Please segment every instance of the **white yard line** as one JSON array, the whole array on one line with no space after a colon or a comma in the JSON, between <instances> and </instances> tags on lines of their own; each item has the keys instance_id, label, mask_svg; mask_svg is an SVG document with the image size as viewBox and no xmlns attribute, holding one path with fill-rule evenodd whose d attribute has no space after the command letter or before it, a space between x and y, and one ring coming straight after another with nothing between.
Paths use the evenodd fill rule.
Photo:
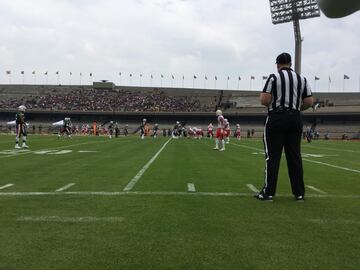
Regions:
<instances>
[{"instance_id":1,"label":"white yard line","mask_svg":"<svg viewBox=\"0 0 360 270\"><path fill-rule=\"evenodd\" d=\"M230 144L240 147L244 148L258 151L262 151L263 153L264 149L256 148L257 147L252 147L244 145L234 143L230 143Z\"/></svg>"},{"instance_id":2,"label":"white yard line","mask_svg":"<svg viewBox=\"0 0 360 270\"><path fill-rule=\"evenodd\" d=\"M212 192L143 192L139 191L127 192L105 192L80 191L78 192L0 192L0 196L9 197L16 197L39 196L78 196L194 196L217 197L252 197L255 195L252 193ZM352 199L360 199L360 195L343 195L321 194L307 194L305 198L329 198ZM293 195L289 194L277 194L276 197L286 197L293 198Z\"/></svg>"},{"instance_id":3,"label":"white yard line","mask_svg":"<svg viewBox=\"0 0 360 270\"><path fill-rule=\"evenodd\" d=\"M37 216L39 217L31 216L27 216L23 217L19 217L16 219L17 221L30 222L47 222L68 223L82 223L103 222L120 222L124 221L124 217L93 217L89 216L85 217L70 217L50 216Z\"/></svg>"},{"instance_id":4,"label":"white yard line","mask_svg":"<svg viewBox=\"0 0 360 270\"><path fill-rule=\"evenodd\" d=\"M306 161L327 166L334 168L340 169L353 172L360 173L360 170L352 169L335 165L330 164L318 161L310 160L306 158L302 158L303 161ZM263 151L263 149L252 147L250 147L242 145L231 143L229 143L240 147L256 150Z\"/></svg>"},{"instance_id":5,"label":"white yard line","mask_svg":"<svg viewBox=\"0 0 360 270\"><path fill-rule=\"evenodd\" d=\"M171 140L172 138L169 139L169 140L164 143L164 144L159 150L144 166L130 181L127 185L123 190L124 191L128 191L132 190L142 176L150 166L156 159L167 145Z\"/></svg>"},{"instance_id":6,"label":"white yard line","mask_svg":"<svg viewBox=\"0 0 360 270\"><path fill-rule=\"evenodd\" d=\"M319 164L330 167L339 169L352 172L359 173L360 173L360 170L357 170L344 167L339 166L326 163L318 161L311 160L303 158L302 160L314 163Z\"/></svg>"},{"instance_id":7,"label":"white yard line","mask_svg":"<svg viewBox=\"0 0 360 270\"><path fill-rule=\"evenodd\" d=\"M73 186L75 185L75 183L71 183L67 185L60 188L55 191L57 192L61 192L68 189Z\"/></svg>"},{"instance_id":8,"label":"white yard line","mask_svg":"<svg viewBox=\"0 0 360 270\"><path fill-rule=\"evenodd\" d=\"M246 184L247 187L252 191L256 193L259 193L260 192L254 185L250 184Z\"/></svg>"},{"instance_id":9,"label":"white yard line","mask_svg":"<svg viewBox=\"0 0 360 270\"><path fill-rule=\"evenodd\" d=\"M196 192L195 185L193 183L189 183L187 184L188 190L188 192Z\"/></svg>"},{"instance_id":10,"label":"white yard line","mask_svg":"<svg viewBox=\"0 0 360 270\"><path fill-rule=\"evenodd\" d=\"M308 188L313 190L321 194L327 194L327 193L315 187L310 185L306 185Z\"/></svg>"},{"instance_id":11,"label":"white yard line","mask_svg":"<svg viewBox=\"0 0 360 270\"><path fill-rule=\"evenodd\" d=\"M0 187L0 191L1 190L8 188L12 186L14 186L14 184L7 184L5 185Z\"/></svg>"},{"instance_id":12,"label":"white yard line","mask_svg":"<svg viewBox=\"0 0 360 270\"><path fill-rule=\"evenodd\" d=\"M344 149L340 149L324 147L315 146L307 144L303 144L302 146L310 148L325 150L341 152L356 153L360 153L360 151Z\"/></svg>"}]
</instances>

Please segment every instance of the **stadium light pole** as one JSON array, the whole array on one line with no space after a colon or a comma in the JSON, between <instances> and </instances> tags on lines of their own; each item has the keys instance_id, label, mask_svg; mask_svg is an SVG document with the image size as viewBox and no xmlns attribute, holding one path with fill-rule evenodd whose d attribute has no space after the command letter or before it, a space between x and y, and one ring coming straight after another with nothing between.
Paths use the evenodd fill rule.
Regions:
<instances>
[{"instance_id":1,"label":"stadium light pole","mask_svg":"<svg viewBox=\"0 0 360 270\"><path fill-rule=\"evenodd\" d=\"M304 19L316 17L320 17L320 11L316 0L269 0L270 4L271 14L273 24L279 24L293 21L293 25L295 40L295 71L300 74L301 72L301 58L302 42L303 40L301 36L300 25L299 20Z\"/></svg>"}]
</instances>

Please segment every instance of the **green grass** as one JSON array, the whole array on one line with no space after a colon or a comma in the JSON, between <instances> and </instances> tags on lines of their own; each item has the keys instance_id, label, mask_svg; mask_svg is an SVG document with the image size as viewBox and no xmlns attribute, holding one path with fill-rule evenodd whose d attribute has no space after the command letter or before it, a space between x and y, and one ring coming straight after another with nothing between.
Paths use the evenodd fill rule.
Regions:
<instances>
[{"instance_id":1,"label":"green grass","mask_svg":"<svg viewBox=\"0 0 360 270\"><path fill-rule=\"evenodd\" d=\"M141 140L137 137L122 138L110 140L104 137L75 137L71 139L58 139L52 136L29 136L30 152L11 156L3 150L12 150L14 137L0 135L0 187L10 183L14 185L0 191L0 269L223 269L358 269L360 262L360 142L316 141L310 144L303 143L305 183L326 192L325 197L308 188L306 203L297 203L292 199L285 159L282 160L278 186L278 194L273 203L261 202L254 199L246 184L252 184L258 188L262 188L264 163L262 142L258 140L231 141L225 152L213 152L213 142L206 140L201 141L185 139L171 140L142 176L129 194L122 191L130 181L159 150L168 139L164 138ZM45 149L56 151L73 150L67 154L35 154L36 151ZM197 193L187 195L187 183L194 183ZM70 183L76 184L63 192L54 191ZM80 222L79 217L93 217L92 222ZM115 221L105 221L111 217L123 218ZM21 220L22 216L39 220ZM41 192L32 195L28 192ZM77 151L95 151L83 153ZM310 162L317 161L325 164Z\"/></svg>"}]
</instances>

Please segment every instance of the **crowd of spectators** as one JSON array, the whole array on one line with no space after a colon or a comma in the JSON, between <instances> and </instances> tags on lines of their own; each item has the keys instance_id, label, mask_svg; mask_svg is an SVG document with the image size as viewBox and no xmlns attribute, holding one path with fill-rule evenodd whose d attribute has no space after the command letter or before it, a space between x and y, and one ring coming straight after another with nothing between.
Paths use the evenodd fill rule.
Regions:
<instances>
[{"instance_id":1,"label":"crowd of spectators","mask_svg":"<svg viewBox=\"0 0 360 270\"><path fill-rule=\"evenodd\" d=\"M213 105L209 104L202 104L198 98L185 96L171 96L167 95L162 91L137 92L108 90L102 90L90 88L88 89L80 89L72 90L66 93L61 93L55 92L37 96L31 96L19 98L12 98L0 100L0 107L3 109L13 109L22 104L29 109L40 110L63 111L114 111L137 112L206 112L214 110Z\"/></svg>"}]
</instances>

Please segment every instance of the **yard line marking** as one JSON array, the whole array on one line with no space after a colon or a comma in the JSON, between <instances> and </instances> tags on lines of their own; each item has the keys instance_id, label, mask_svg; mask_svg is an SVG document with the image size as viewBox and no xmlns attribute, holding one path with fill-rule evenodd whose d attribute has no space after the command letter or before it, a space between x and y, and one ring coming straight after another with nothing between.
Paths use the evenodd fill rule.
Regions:
<instances>
[{"instance_id":1,"label":"yard line marking","mask_svg":"<svg viewBox=\"0 0 360 270\"><path fill-rule=\"evenodd\" d=\"M75 183L71 183L67 185L56 190L56 192L61 192L75 185Z\"/></svg>"},{"instance_id":2,"label":"yard line marking","mask_svg":"<svg viewBox=\"0 0 360 270\"><path fill-rule=\"evenodd\" d=\"M301 159L304 161L306 161L319 164L326 166L332 167L335 168L344 170L353 172L360 173L360 170L357 170L344 167L339 166L326 163L318 161L311 160L304 158ZM261 149L253 147L250 147L233 143L229 143L240 147L248 148L250 149L264 151Z\"/></svg>"},{"instance_id":3,"label":"yard line marking","mask_svg":"<svg viewBox=\"0 0 360 270\"><path fill-rule=\"evenodd\" d=\"M9 197L18 197L35 196L63 196L67 195L80 196L190 196L229 197L253 197L254 193L247 193L225 192L142 192L138 191L124 192L105 192L101 191L97 192L89 191L81 191L77 192L0 192L0 196ZM327 198L350 199L360 199L360 195L350 195L316 194L308 194L305 198ZM286 197L293 198L293 194L277 194L276 197Z\"/></svg>"},{"instance_id":4,"label":"yard line marking","mask_svg":"<svg viewBox=\"0 0 360 270\"><path fill-rule=\"evenodd\" d=\"M312 160L307 159L303 158L304 161L306 161L319 164L326 166L328 166L334 168L340 169L353 172L360 173L360 170L357 170L344 167L339 166L326 163Z\"/></svg>"},{"instance_id":5,"label":"yard line marking","mask_svg":"<svg viewBox=\"0 0 360 270\"><path fill-rule=\"evenodd\" d=\"M81 217L70 217L50 216L41 216L37 217L31 216L24 217L19 217L15 220L17 221L34 222L48 222L69 223L81 223L102 222L120 222L124 221L124 217L93 217L89 216Z\"/></svg>"},{"instance_id":6,"label":"yard line marking","mask_svg":"<svg viewBox=\"0 0 360 270\"><path fill-rule=\"evenodd\" d=\"M315 146L307 144L303 144L303 146L311 148L318 149L333 151L343 152L356 153L360 153L360 151L351 150L345 149L338 149L334 148L322 147Z\"/></svg>"},{"instance_id":7,"label":"yard line marking","mask_svg":"<svg viewBox=\"0 0 360 270\"><path fill-rule=\"evenodd\" d=\"M307 187L321 194L327 194L327 193L315 187L310 185L306 185Z\"/></svg>"},{"instance_id":8,"label":"yard line marking","mask_svg":"<svg viewBox=\"0 0 360 270\"><path fill-rule=\"evenodd\" d=\"M250 184L246 184L246 185L250 190L256 192L254 193L259 193L260 192L254 185Z\"/></svg>"},{"instance_id":9,"label":"yard line marking","mask_svg":"<svg viewBox=\"0 0 360 270\"><path fill-rule=\"evenodd\" d=\"M306 220L312 223L321 224L331 223L336 224L341 224L356 225L360 225L360 221L352 220L346 220L340 219L342 220L326 219L328 220L322 219L308 219Z\"/></svg>"},{"instance_id":10,"label":"yard line marking","mask_svg":"<svg viewBox=\"0 0 360 270\"><path fill-rule=\"evenodd\" d=\"M15 184L7 184L5 185L0 187L0 191L1 190L5 189L14 185Z\"/></svg>"},{"instance_id":11,"label":"yard line marking","mask_svg":"<svg viewBox=\"0 0 360 270\"><path fill-rule=\"evenodd\" d=\"M196 192L195 185L193 183L189 183L187 184L188 190L188 192Z\"/></svg>"},{"instance_id":12,"label":"yard line marking","mask_svg":"<svg viewBox=\"0 0 360 270\"><path fill-rule=\"evenodd\" d=\"M235 145L239 147L245 148L253 150L262 151L264 151L264 149L256 148L257 147L252 147L244 145L234 143L230 143L230 144Z\"/></svg>"},{"instance_id":13,"label":"yard line marking","mask_svg":"<svg viewBox=\"0 0 360 270\"><path fill-rule=\"evenodd\" d=\"M164 143L164 144L156 154L150 159L138 173L134 176L123 190L124 191L129 191L133 189L133 188L142 176L150 166L156 159L163 150L171 140L172 138L169 139L169 140Z\"/></svg>"}]
</instances>

